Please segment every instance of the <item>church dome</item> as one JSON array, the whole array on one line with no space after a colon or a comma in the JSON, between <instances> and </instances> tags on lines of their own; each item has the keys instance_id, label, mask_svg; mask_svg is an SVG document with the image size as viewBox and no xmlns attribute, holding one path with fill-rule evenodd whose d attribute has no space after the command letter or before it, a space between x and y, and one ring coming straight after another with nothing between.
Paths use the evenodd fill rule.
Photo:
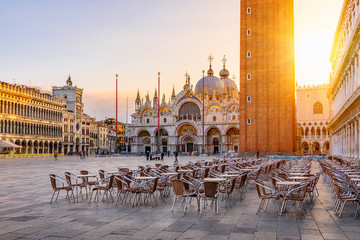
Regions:
<instances>
[{"instance_id":1,"label":"church dome","mask_svg":"<svg viewBox=\"0 0 360 240\"><path fill-rule=\"evenodd\" d=\"M230 74L228 70L226 68L225 70L225 66L219 73L219 76L222 78L228 78Z\"/></svg>"},{"instance_id":2,"label":"church dome","mask_svg":"<svg viewBox=\"0 0 360 240\"><path fill-rule=\"evenodd\" d=\"M205 91L210 95L221 95L225 93L225 86L223 81L217 77L215 76L207 76L204 78L205 84L204 82L205 87ZM201 78L197 83L195 87L195 89L198 94L202 94L203 92L203 78Z\"/></svg>"},{"instance_id":3,"label":"church dome","mask_svg":"<svg viewBox=\"0 0 360 240\"><path fill-rule=\"evenodd\" d=\"M228 96L235 96L233 97L237 98L239 97L239 93L238 88L235 82L232 80L228 78L222 78L223 83L224 81L225 92L226 92Z\"/></svg>"}]
</instances>

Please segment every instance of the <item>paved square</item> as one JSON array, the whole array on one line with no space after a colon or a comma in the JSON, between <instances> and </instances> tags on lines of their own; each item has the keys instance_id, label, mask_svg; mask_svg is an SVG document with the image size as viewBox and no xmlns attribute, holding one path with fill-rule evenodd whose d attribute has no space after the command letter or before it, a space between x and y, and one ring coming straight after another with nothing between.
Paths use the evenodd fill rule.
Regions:
<instances>
[{"instance_id":1,"label":"paved square","mask_svg":"<svg viewBox=\"0 0 360 240\"><path fill-rule=\"evenodd\" d=\"M84 199L77 203L68 204L62 191L56 204L48 204L52 193L48 173L54 173L63 176L65 171L76 173L84 169L96 172L100 169L114 170L118 167L126 167L135 168L139 165L156 164L139 157L99 158L80 159L75 157L64 157L57 161L43 158L33 159L0 159L0 239L61 239L65 238L78 239L309 239L313 240L322 239L360 239L360 219L353 220L353 210L351 206L345 208L342 218L335 216L333 211L334 201L331 189L320 179L318 186L320 194L313 206L307 197L306 204L307 215L302 216L299 206L289 204L287 212L281 217L277 215L276 204L269 203L268 210L264 213L255 214L259 201L256 192L251 184L244 200L238 202L231 208L225 208L225 201L220 202L219 216L208 206L202 217L197 210L197 205L194 200L184 216L180 200L176 205L175 211L171 213L172 197L167 198L166 204L140 206L134 207L119 204L116 208L113 203L100 202L90 204ZM180 157L180 164L206 158L194 157ZM165 164L173 164L173 158L165 158ZM314 171L318 169L318 164L313 162ZM213 159L209 157L205 160Z\"/></svg>"}]
</instances>

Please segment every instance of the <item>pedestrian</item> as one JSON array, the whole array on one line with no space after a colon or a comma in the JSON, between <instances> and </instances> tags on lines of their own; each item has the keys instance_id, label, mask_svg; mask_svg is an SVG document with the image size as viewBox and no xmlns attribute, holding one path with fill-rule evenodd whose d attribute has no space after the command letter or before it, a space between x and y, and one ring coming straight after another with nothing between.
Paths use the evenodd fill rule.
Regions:
<instances>
[{"instance_id":1,"label":"pedestrian","mask_svg":"<svg viewBox=\"0 0 360 240\"><path fill-rule=\"evenodd\" d=\"M87 151L83 150L83 157L85 160L86 156L86 152Z\"/></svg>"},{"instance_id":2,"label":"pedestrian","mask_svg":"<svg viewBox=\"0 0 360 240\"><path fill-rule=\"evenodd\" d=\"M146 160L149 160L149 151L146 151Z\"/></svg>"},{"instance_id":3,"label":"pedestrian","mask_svg":"<svg viewBox=\"0 0 360 240\"><path fill-rule=\"evenodd\" d=\"M259 159L259 151L257 151L256 156L257 159Z\"/></svg>"},{"instance_id":4,"label":"pedestrian","mask_svg":"<svg viewBox=\"0 0 360 240\"><path fill-rule=\"evenodd\" d=\"M177 156L178 158L178 152L176 150L174 151L175 161L173 162L178 162Z\"/></svg>"},{"instance_id":5,"label":"pedestrian","mask_svg":"<svg viewBox=\"0 0 360 240\"><path fill-rule=\"evenodd\" d=\"M149 158L151 162L152 159L152 154L150 152Z\"/></svg>"},{"instance_id":6,"label":"pedestrian","mask_svg":"<svg viewBox=\"0 0 360 240\"><path fill-rule=\"evenodd\" d=\"M170 151L167 151L167 154L169 158L170 156Z\"/></svg>"},{"instance_id":7,"label":"pedestrian","mask_svg":"<svg viewBox=\"0 0 360 240\"><path fill-rule=\"evenodd\" d=\"M161 160L164 160L164 152L161 152Z\"/></svg>"},{"instance_id":8,"label":"pedestrian","mask_svg":"<svg viewBox=\"0 0 360 240\"><path fill-rule=\"evenodd\" d=\"M57 159L58 153L55 149L54 154L54 159L55 161L59 159Z\"/></svg>"}]
</instances>

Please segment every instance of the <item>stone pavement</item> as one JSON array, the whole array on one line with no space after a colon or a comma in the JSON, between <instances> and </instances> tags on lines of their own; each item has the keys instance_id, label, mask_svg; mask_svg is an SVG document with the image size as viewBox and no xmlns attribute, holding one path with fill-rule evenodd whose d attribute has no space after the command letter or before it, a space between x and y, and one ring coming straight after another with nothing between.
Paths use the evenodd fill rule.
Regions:
<instances>
[{"instance_id":1,"label":"stone pavement","mask_svg":"<svg viewBox=\"0 0 360 240\"><path fill-rule=\"evenodd\" d=\"M320 179L318 186L320 194L316 201L315 205L311 205L309 199L306 200L307 215L302 216L299 206L289 204L287 211L282 217L277 215L276 204L269 203L268 209L266 213L255 214L259 201L255 189L249 189L244 200L238 202L231 208L225 208L225 202L220 202L220 212L217 216L215 211L208 206L202 217L197 210L197 205L195 200L189 207L185 216L179 200L173 213L171 211L172 197L168 198L166 204L159 203L156 207L152 203L146 206L134 207L119 204L116 208L113 204L102 202L88 204L85 199L77 203L68 204L64 197L64 192L59 197L58 203L49 204L52 191L48 174L53 173L63 175L64 171L77 172L84 169L96 172L100 169L114 170L118 167L133 167L150 163L141 158L126 157L120 158L89 158L84 160L64 157L57 161L50 159L0 159L0 239L62 239L66 238L77 239L225 239L305 239L313 240L322 239L360 239L360 219L353 220L353 208L349 206L345 208L341 219L334 215L333 208L334 201L332 195L331 189ZM179 162L196 161L197 157L182 157ZM173 159L166 159L165 164L171 164ZM313 164L316 170L318 164Z\"/></svg>"}]
</instances>

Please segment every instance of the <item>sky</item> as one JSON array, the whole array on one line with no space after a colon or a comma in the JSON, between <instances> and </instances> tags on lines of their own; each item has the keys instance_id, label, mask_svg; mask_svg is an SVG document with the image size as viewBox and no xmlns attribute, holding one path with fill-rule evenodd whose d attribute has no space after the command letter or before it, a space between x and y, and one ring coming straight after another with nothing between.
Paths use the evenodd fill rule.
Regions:
<instances>
[{"instance_id":1,"label":"sky","mask_svg":"<svg viewBox=\"0 0 360 240\"><path fill-rule=\"evenodd\" d=\"M0 0L0 81L35 86L50 91L52 86L63 86L70 73L74 85L84 89L85 112L101 121L106 117L115 117L115 74L119 74L119 120L126 122L126 99L128 98L128 116L134 111L134 100L138 88L142 98L148 91L152 100L157 82L157 72L161 73L161 92L169 97L174 86L178 93L185 83L185 72L189 73L193 86L202 76L202 70L207 71L209 63L207 59L210 53L214 56L213 68L216 76L222 68L222 59L225 54L227 59L226 67L230 72L230 76L235 75L235 81L239 86L239 0L179 0L175 1L163 0L64 0L60 1L50 0ZM295 12L295 45L296 81L301 85L321 84L328 81L330 69L329 57L333 38L342 4L342 0L294 0Z\"/></svg>"}]
</instances>

